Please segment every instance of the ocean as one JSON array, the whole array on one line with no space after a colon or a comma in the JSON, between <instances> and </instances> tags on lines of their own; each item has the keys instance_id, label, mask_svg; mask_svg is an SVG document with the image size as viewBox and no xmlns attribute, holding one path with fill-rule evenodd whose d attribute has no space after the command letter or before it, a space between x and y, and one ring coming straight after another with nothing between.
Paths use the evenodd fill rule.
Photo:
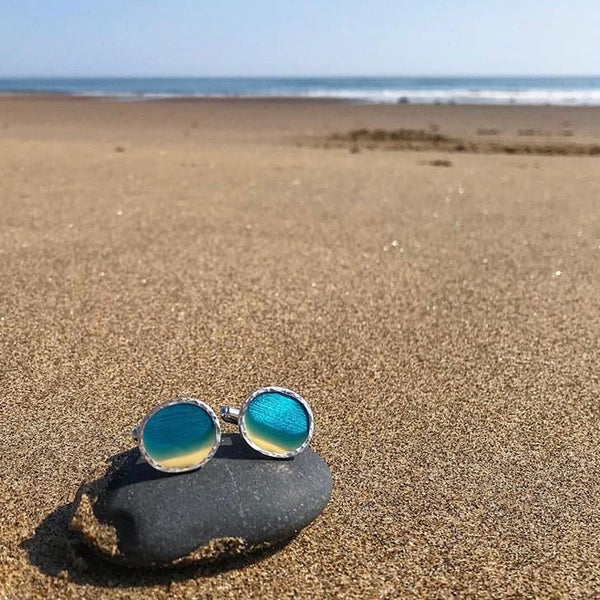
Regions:
<instances>
[{"instance_id":1,"label":"ocean","mask_svg":"<svg viewBox=\"0 0 600 600\"><path fill-rule=\"evenodd\" d=\"M584 77L284 77L246 77L226 78L182 77L154 78L0 78L0 94L23 93L53 93L79 96L106 97L124 100L137 100L179 97L270 97L338 99L351 102L392 104L399 103L510 104L555 105L600 105L600 76Z\"/></svg>"}]
</instances>

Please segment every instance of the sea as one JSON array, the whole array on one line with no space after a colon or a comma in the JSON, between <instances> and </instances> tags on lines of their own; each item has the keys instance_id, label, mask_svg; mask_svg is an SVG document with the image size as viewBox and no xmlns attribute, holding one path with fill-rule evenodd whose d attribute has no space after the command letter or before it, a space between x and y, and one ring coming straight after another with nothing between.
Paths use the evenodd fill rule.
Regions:
<instances>
[{"instance_id":1,"label":"sea","mask_svg":"<svg viewBox=\"0 0 600 600\"><path fill-rule=\"evenodd\" d=\"M318 98L360 103L393 104L400 103L437 104L508 104L531 105L600 105L600 76L583 77L253 77L209 78L205 77L115 78L0 78L0 94L28 93L55 94L91 97L106 97L125 101L185 97L259 97Z\"/></svg>"}]
</instances>

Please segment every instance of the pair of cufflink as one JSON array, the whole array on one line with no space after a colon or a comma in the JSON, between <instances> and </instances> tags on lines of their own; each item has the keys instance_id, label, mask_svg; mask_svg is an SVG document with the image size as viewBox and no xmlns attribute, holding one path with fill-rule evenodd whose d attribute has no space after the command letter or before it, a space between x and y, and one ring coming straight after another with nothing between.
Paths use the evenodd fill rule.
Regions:
<instances>
[{"instance_id":1,"label":"pair of cufflink","mask_svg":"<svg viewBox=\"0 0 600 600\"><path fill-rule=\"evenodd\" d=\"M153 468L163 472L176 473L194 470L206 464L217 451L221 440L221 431L219 421L215 413L209 405L197 398L177 398L157 405L146 414L139 426L134 428L133 435L142 456ZM238 424L242 437L252 448L265 455L275 458L289 458L301 452L308 446L314 430L314 420L310 406L302 397L289 389L271 386L258 389L246 398L239 410L229 406L220 408L221 419L226 422Z\"/></svg>"}]
</instances>

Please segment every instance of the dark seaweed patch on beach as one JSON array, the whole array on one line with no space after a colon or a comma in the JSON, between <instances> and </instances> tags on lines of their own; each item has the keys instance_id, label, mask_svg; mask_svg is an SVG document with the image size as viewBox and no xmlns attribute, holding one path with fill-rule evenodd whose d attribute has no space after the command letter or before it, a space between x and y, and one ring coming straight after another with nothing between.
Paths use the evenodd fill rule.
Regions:
<instances>
[{"instance_id":1,"label":"dark seaweed patch on beach","mask_svg":"<svg viewBox=\"0 0 600 600\"><path fill-rule=\"evenodd\" d=\"M540 131L541 130L530 128L526 128L522 129L519 129L517 133L519 137L520 136L524 136L529 137L540 136L544 134Z\"/></svg>"},{"instance_id":2,"label":"dark seaweed patch on beach","mask_svg":"<svg viewBox=\"0 0 600 600\"><path fill-rule=\"evenodd\" d=\"M354 154L363 149L400 150L426 151L431 150L450 152L462 152L483 154L536 155L559 156L600 156L600 145L568 143L503 142L498 140L464 139L447 135L438 131L403 128L389 130L380 128L373 129L359 128L343 133L333 133L324 138L312 138L312 144L323 148L347 148ZM498 131L494 129L478 130L478 135L497 136ZM518 135L536 135L536 130L520 130Z\"/></svg>"},{"instance_id":3,"label":"dark seaweed patch on beach","mask_svg":"<svg viewBox=\"0 0 600 600\"><path fill-rule=\"evenodd\" d=\"M361 128L352 130L345 134L333 134L329 137L333 140L350 140L356 142L362 141L379 142L428 142L434 144L449 141L449 137L437 132L429 132L422 129L413 129L403 128L391 130L379 129L370 130L365 128Z\"/></svg>"},{"instance_id":4,"label":"dark seaweed patch on beach","mask_svg":"<svg viewBox=\"0 0 600 600\"><path fill-rule=\"evenodd\" d=\"M440 167L452 167L453 165L452 161L445 159L434 159L425 164L427 164L431 166Z\"/></svg>"}]
</instances>

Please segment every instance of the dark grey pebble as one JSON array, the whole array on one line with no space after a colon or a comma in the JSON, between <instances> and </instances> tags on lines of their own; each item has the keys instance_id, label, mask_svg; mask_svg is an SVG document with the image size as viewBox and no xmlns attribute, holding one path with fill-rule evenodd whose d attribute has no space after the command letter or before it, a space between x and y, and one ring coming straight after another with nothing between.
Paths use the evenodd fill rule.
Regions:
<instances>
[{"instance_id":1,"label":"dark grey pebble","mask_svg":"<svg viewBox=\"0 0 600 600\"><path fill-rule=\"evenodd\" d=\"M181 474L167 474L156 471L143 461L135 448L109 475L93 504L94 518L115 531L118 542L118 559L126 564L144 567L171 564L214 542L232 538L241 539L246 547L258 547L290 538L316 518L328 503L332 489L331 475L328 467L318 454L308 449L290 459L279 460L266 457L252 450L238 434L224 434L221 445L215 456L203 467L195 471Z\"/></svg>"}]
</instances>

